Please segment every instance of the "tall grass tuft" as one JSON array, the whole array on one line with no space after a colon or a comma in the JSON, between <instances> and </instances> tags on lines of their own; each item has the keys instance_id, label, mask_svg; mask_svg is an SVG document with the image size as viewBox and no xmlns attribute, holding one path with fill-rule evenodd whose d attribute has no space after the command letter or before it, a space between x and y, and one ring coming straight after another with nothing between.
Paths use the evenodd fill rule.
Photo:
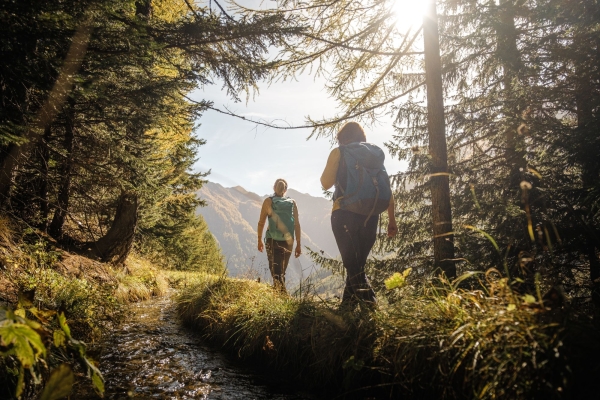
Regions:
<instances>
[{"instance_id":1,"label":"tall grass tuft","mask_svg":"<svg viewBox=\"0 0 600 400\"><path fill-rule=\"evenodd\" d=\"M430 288L420 293L412 293L404 297L401 303L387 309L377 316L380 332L376 348L376 362L387 369L397 385L396 392L408 391L424 396L434 395L441 398L513 399L542 398L560 398L562 393L571 388L572 376L565 343L566 327L560 315L550 315L540 302L531 297L514 295L502 281L502 292L493 294L482 291L454 290L450 288Z\"/></svg>"},{"instance_id":2,"label":"tall grass tuft","mask_svg":"<svg viewBox=\"0 0 600 400\"><path fill-rule=\"evenodd\" d=\"M118 284L115 290L115 297L122 302L126 302L146 300L154 296L161 296L167 293L169 287L169 283L164 273L147 260L134 253L128 256L126 269L121 270L115 274Z\"/></svg>"},{"instance_id":3,"label":"tall grass tuft","mask_svg":"<svg viewBox=\"0 0 600 400\"><path fill-rule=\"evenodd\" d=\"M179 314L183 320L200 331L203 336L245 359L257 361L313 386L332 387L339 393L375 396L383 398L510 399L555 398L582 398L600 388L594 376L600 369L600 351L596 331L572 318L567 308L552 310L545 307L541 299L514 293L505 280L499 280L478 290L463 290L444 283L417 289L408 286L398 290L394 304L381 304L376 311L361 310L351 313L339 313L331 304L311 297L295 298L284 296L257 282L205 275L204 279L184 288L177 300Z\"/></svg>"}]
</instances>

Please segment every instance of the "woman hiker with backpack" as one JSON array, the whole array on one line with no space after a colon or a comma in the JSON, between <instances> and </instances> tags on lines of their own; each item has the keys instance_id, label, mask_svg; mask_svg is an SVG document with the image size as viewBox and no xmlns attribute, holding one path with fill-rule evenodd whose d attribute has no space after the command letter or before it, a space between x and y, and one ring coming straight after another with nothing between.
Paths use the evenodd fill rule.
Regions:
<instances>
[{"instance_id":1,"label":"woman hiker with backpack","mask_svg":"<svg viewBox=\"0 0 600 400\"><path fill-rule=\"evenodd\" d=\"M285 274L293 246L294 236L296 237L296 242L295 257L298 258L301 253L301 231L298 214L298 209L295 201L288 197L284 197L287 190L287 182L283 179L277 179L274 185L274 192L273 196L266 198L263 203L258 224L258 250L262 253L266 245L269 267L273 281L273 286L286 294L285 281ZM262 235L267 217L269 222L265 237L265 242L263 246Z\"/></svg>"},{"instance_id":2,"label":"woman hiker with backpack","mask_svg":"<svg viewBox=\"0 0 600 400\"><path fill-rule=\"evenodd\" d=\"M388 219L387 236L392 237L398 232L394 211L394 202L387 173L383 164L385 155L380 148L372 144L366 143L366 136L361 126L355 122L347 122L337 134L339 146L331 151L321 178L322 187L327 190L335 185L334 200L331 218L332 229L346 272L346 281L340 309L352 310L358 302L362 301L373 306L376 304L376 298L365 273L365 264L376 239L379 214L387 209Z\"/></svg>"}]
</instances>

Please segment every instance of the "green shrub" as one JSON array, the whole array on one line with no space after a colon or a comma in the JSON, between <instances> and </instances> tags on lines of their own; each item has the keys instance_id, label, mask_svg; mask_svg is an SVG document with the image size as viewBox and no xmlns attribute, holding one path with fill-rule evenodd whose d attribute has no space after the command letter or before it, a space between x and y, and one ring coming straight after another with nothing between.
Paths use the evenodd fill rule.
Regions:
<instances>
[{"instance_id":1,"label":"green shrub","mask_svg":"<svg viewBox=\"0 0 600 400\"><path fill-rule=\"evenodd\" d=\"M21 295L16 309L0 308L0 364L6 372L0 380L1 385L0 396L20 399L24 397L38 397L43 400L66 397L70 392L75 380L73 370L75 365L84 367L86 375L91 379L93 387L100 396L104 391L104 382L101 374L95 364L86 354L85 344L73 338L65 316L52 310L38 309L26 296ZM42 382L45 382L44 388L40 387Z\"/></svg>"}]
</instances>

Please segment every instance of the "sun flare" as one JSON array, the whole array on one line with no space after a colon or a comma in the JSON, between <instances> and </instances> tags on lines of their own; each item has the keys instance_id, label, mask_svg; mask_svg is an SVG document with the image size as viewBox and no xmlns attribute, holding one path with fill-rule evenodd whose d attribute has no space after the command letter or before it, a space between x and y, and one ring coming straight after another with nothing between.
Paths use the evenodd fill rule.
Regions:
<instances>
[{"instance_id":1,"label":"sun flare","mask_svg":"<svg viewBox=\"0 0 600 400\"><path fill-rule=\"evenodd\" d=\"M412 26L414 28L421 26L423 16L425 12L427 4L427 0L393 0L392 11L394 12L396 20L396 25L401 29L407 29Z\"/></svg>"}]
</instances>

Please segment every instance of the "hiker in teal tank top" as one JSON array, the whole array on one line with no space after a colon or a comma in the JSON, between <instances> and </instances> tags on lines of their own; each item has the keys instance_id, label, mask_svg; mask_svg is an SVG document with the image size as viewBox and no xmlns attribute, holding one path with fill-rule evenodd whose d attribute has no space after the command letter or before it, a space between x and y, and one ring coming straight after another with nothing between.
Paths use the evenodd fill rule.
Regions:
<instances>
[{"instance_id":1,"label":"hiker in teal tank top","mask_svg":"<svg viewBox=\"0 0 600 400\"><path fill-rule=\"evenodd\" d=\"M269 267L273 281L273 286L285 293L285 273L293 248L294 236L296 239L295 257L298 258L301 253L301 231L298 214L298 210L295 200L284 196L287 191L287 182L283 179L277 179L274 185L274 195L265 199L262 206L258 224L258 250L262 253L266 246ZM263 244L262 235L267 218L268 218L268 225Z\"/></svg>"}]
</instances>

